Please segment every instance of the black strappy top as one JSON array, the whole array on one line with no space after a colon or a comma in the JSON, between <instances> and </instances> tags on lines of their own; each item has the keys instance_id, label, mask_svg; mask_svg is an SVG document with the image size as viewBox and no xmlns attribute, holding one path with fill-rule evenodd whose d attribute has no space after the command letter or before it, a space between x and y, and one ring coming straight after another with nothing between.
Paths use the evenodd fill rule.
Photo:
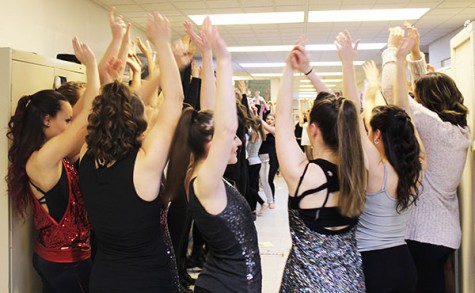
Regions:
<instances>
[{"instance_id":1,"label":"black strappy top","mask_svg":"<svg viewBox=\"0 0 475 293\"><path fill-rule=\"evenodd\" d=\"M299 216L308 228L314 231L324 234L338 234L346 232L355 226L358 222L358 218L350 218L341 215L337 207L325 207L327 203L330 193L338 191L339 189L338 170L336 165L328 161L321 159L317 159L309 162L300 178L294 197L289 197L288 208L290 209L299 211ZM323 171L326 177L327 182L315 188L304 191L300 196L299 194L299 189L310 163L317 164ZM327 193L322 207L318 208L305 209L300 207L300 203L302 199L309 195L325 189L327 189ZM337 227L340 226L348 226L339 230L331 230L325 228L327 227Z\"/></svg>"},{"instance_id":2,"label":"black strappy top","mask_svg":"<svg viewBox=\"0 0 475 293\"><path fill-rule=\"evenodd\" d=\"M30 180L29 181L32 186L39 192L44 195L38 199L38 202L43 205L46 204L50 215L55 221L59 223L63 217L67 207L69 200L69 190L68 179L67 175L66 170L63 165L61 176L59 180L53 188L46 192L41 189L37 186Z\"/></svg>"}]
</instances>

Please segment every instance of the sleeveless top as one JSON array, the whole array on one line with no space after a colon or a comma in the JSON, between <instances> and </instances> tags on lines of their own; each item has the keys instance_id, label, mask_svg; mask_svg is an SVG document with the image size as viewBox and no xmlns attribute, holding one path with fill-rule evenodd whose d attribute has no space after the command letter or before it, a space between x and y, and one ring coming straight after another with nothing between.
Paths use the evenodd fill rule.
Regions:
<instances>
[{"instance_id":1,"label":"sleeveless top","mask_svg":"<svg viewBox=\"0 0 475 293\"><path fill-rule=\"evenodd\" d=\"M366 193L367 197L364 211L360 218L356 233L357 242L359 251L367 251L376 250L394 247L406 244L405 239L405 234L407 225L410 215L411 207L399 212L396 210L397 204L397 200L389 195L387 191L387 185L388 165L384 164L384 181L381 191L370 193Z\"/></svg>"},{"instance_id":2,"label":"sleeveless top","mask_svg":"<svg viewBox=\"0 0 475 293\"><path fill-rule=\"evenodd\" d=\"M83 192L90 222L95 232L97 243L97 250L90 278L90 290L96 292L178 292L178 278L175 259L168 231L166 210L163 206L159 197L149 202L140 198L136 191L133 181L133 175L138 149L134 148L125 157L117 161L110 167L96 168L93 156L88 151L82 158L80 164L80 187Z\"/></svg>"},{"instance_id":3,"label":"sleeveless top","mask_svg":"<svg viewBox=\"0 0 475 293\"><path fill-rule=\"evenodd\" d=\"M337 166L330 162L322 159L317 159L309 162L300 178L294 197L289 197L288 206L290 210L299 210L299 216L306 225L306 226L314 231L325 234L334 234L345 233L356 225L358 221L358 218L350 218L342 216L339 212L337 207L325 207L331 192L335 192L339 190L338 171ZM305 191L300 195L298 195L300 187L307 170L310 163L316 164L322 168L327 180L327 182L316 188ZM318 208L300 208L300 203L302 199L309 195L325 189L327 189L327 193L322 207ZM324 228L326 227L335 227L338 226L349 226L341 230L330 230Z\"/></svg>"},{"instance_id":4,"label":"sleeveless top","mask_svg":"<svg viewBox=\"0 0 475 293\"><path fill-rule=\"evenodd\" d=\"M196 178L192 178L189 187L189 204L193 218L203 236L208 248L207 258L203 269L196 282L196 286L206 289L212 292L237 292L242 293L261 292L262 280L261 266L256 229L252 217L250 208L246 200L237 190L224 180L227 199L227 204L224 210L217 215L210 215L200 203L194 192L193 183Z\"/></svg>"},{"instance_id":5,"label":"sleeveless top","mask_svg":"<svg viewBox=\"0 0 475 293\"><path fill-rule=\"evenodd\" d=\"M38 231L38 235L34 247L34 251L43 259L51 262L70 263L85 260L90 258L90 230L84 205L84 201L79 189L77 172L68 161L63 159L62 164L62 174L60 180L50 191L46 192L42 198L37 199L34 194L30 191L32 198L32 205L34 225ZM42 206L46 197L59 189L68 194L66 195L60 195L68 198L67 206L60 221L56 221ZM65 183L68 189L60 189ZM42 192L41 190L36 187L35 188Z\"/></svg>"},{"instance_id":6,"label":"sleeveless top","mask_svg":"<svg viewBox=\"0 0 475 293\"><path fill-rule=\"evenodd\" d=\"M275 155L276 153L275 140L275 136L271 133L267 133L266 138L266 140L262 142L261 146L259 150L259 154L264 154Z\"/></svg>"},{"instance_id":7,"label":"sleeveless top","mask_svg":"<svg viewBox=\"0 0 475 293\"><path fill-rule=\"evenodd\" d=\"M327 161L319 159L309 162L319 165L323 170L328 181L320 187L303 192L299 197L289 197L289 225L292 244L284 271L280 289L280 292L309 292L348 293L365 292L365 284L361 256L357 249L355 234L357 219L342 217L336 207L325 207L330 193L339 190L337 166ZM324 189L328 189L325 202L321 208L303 209L299 207L300 201L309 194L317 192ZM324 227L340 226L347 225L349 226L337 231L328 230ZM298 184L296 195L297 195L303 178L307 170L308 164Z\"/></svg>"}]
</instances>

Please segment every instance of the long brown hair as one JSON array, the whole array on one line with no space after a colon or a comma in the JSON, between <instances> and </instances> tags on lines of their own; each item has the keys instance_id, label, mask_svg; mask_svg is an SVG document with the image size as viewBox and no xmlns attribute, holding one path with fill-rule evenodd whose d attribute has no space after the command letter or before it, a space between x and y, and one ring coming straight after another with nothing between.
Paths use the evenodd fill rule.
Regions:
<instances>
[{"instance_id":1,"label":"long brown hair","mask_svg":"<svg viewBox=\"0 0 475 293\"><path fill-rule=\"evenodd\" d=\"M104 166L120 159L126 156L130 150L141 145L141 137L147 127L147 123L144 117L144 106L141 100L134 94L130 90L128 86L117 81L112 83L105 85L100 95L95 98L92 111L88 118L88 122L86 140L88 146L88 150L99 164Z\"/></svg>"},{"instance_id":2,"label":"long brown hair","mask_svg":"<svg viewBox=\"0 0 475 293\"><path fill-rule=\"evenodd\" d=\"M443 120L463 127L467 126L467 121L466 117L469 109L463 104L464 98L452 78L443 73L437 72L431 72L418 79L415 83L415 98L423 105L430 110L435 112Z\"/></svg>"},{"instance_id":3,"label":"long brown hair","mask_svg":"<svg viewBox=\"0 0 475 293\"><path fill-rule=\"evenodd\" d=\"M197 111L189 106L185 106L175 131L167 171L167 183L163 199L168 200L172 199L177 192L180 185L184 183L187 169L190 164L190 156L193 156L194 160L201 160L206 154L206 145L212 138L214 132L213 115L210 110Z\"/></svg>"},{"instance_id":4,"label":"long brown hair","mask_svg":"<svg viewBox=\"0 0 475 293\"><path fill-rule=\"evenodd\" d=\"M31 199L29 192L29 180L25 168L27 161L34 151L38 150L45 141L45 135L43 131L43 120L45 116L56 117L57 113L62 110L62 103L68 103L67 99L57 91L51 90L42 90L30 96L24 96L19 100L14 114L10 119L8 126L7 138L12 142L8 152L9 165L6 180L8 188L8 193L13 203L13 208L22 219L25 216L26 210Z\"/></svg>"},{"instance_id":5,"label":"long brown hair","mask_svg":"<svg viewBox=\"0 0 475 293\"><path fill-rule=\"evenodd\" d=\"M339 193L338 206L341 214L348 217L352 217L359 216L364 209L366 182L367 177L364 160L364 155L361 140L358 121L359 115L353 102L342 97L338 98L329 97L324 99L317 99L314 104L310 113L310 124L315 123L321 131L323 140L328 147L338 154L339 163L338 170L340 190Z\"/></svg>"},{"instance_id":6,"label":"long brown hair","mask_svg":"<svg viewBox=\"0 0 475 293\"><path fill-rule=\"evenodd\" d=\"M373 107L370 125L373 131L381 130L384 147L386 157L395 170L398 176L397 193L397 211L399 212L408 208L412 203L416 202L420 192L419 187L421 183L421 176L422 166L419 159L420 153L420 146L415 134L415 129L410 117L402 108L392 105Z\"/></svg>"}]
</instances>

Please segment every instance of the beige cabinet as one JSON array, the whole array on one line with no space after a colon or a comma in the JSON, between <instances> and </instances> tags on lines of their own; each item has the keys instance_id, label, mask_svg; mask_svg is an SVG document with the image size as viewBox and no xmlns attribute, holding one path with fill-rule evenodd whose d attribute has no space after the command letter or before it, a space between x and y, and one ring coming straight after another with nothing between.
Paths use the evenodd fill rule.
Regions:
<instances>
[{"instance_id":1,"label":"beige cabinet","mask_svg":"<svg viewBox=\"0 0 475 293\"><path fill-rule=\"evenodd\" d=\"M8 161L8 141L6 137L8 120L14 111L18 100L24 95L31 94L44 89L52 89L56 78L60 76L69 81L86 81L85 67L81 65L40 56L33 53L14 50L10 48L0 48L0 119L1 123L0 144L0 150L3 155L0 158L0 292L22 293L27 292L41 292L40 280L32 266L32 245L34 237L34 230L30 217L24 221L17 218L11 210L11 204L7 195L7 186L4 179L7 173Z\"/></svg>"},{"instance_id":2,"label":"beige cabinet","mask_svg":"<svg viewBox=\"0 0 475 293\"><path fill-rule=\"evenodd\" d=\"M473 149L471 148L468 154L460 188L459 196L461 213L462 235L462 244L460 252L460 261L458 277L460 284L458 292L468 293L475 292L475 235L474 231L475 223L474 187L475 173L475 167L473 155ZM475 122L474 118L475 108L475 38L474 23L471 23L450 40L451 50L451 76L456 82L459 89L464 97L464 104L469 108L469 113L467 121L473 137L475 133Z\"/></svg>"}]
</instances>

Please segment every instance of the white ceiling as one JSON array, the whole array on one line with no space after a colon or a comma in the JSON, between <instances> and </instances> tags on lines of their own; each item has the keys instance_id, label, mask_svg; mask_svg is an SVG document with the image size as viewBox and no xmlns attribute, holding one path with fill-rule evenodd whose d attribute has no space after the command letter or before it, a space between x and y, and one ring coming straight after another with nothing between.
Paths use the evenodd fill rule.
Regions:
<instances>
[{"instance_id":1,"label":"white ceiling","mask_svg":"<svg viewBox=\"0 0 475 293\"><path fill-rule=\"evenodd\" d=\"M385 9L396 8L430 8L429 12L416 21L412 21L418 29L421 35L421 44L423 48L434 41L449 33L462 28L466 20L475 18L475 1L468 1L448 0L444 1L422 0L411 1L405 0L192 0L92 0L108 10L114 5L117 12L136 27L145 31L148 12L155 10L168 17L171 24L174 39L179 38L184 32L183 22L188 19L187 15L272 12L304 11L306 16L308 11L317 10ZM305 23L258 25L231 25L219 27L220 33L229 46L291 45L302 33L306 33L309 44L328 44L333 42L337 33L347 28L354 38L360 38L362 42L371 43L381 43L387 41L389 27L402 25L402 21L354 22L319 23ZM252 78L250 74L260 72L281 72L282 68L242 68L239 63L270 62L283 62L288 52L257 52L255 53L233 53L234 71L235 75L247 78ZM310 52L312 61L338 61L336 51ZM364 60L374 59L379 63L381 50L358 51L357 60ZM331 71L340 71L340 67L318 67L318 72Z\"/></svg>"}]
</instances>

